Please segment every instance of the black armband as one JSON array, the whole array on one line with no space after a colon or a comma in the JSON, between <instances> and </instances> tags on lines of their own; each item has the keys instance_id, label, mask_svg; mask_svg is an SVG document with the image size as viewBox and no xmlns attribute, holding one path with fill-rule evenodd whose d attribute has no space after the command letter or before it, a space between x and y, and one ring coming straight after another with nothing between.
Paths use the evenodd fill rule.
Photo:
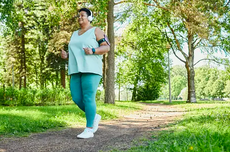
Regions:
<instances>
[{"instance_id":1,"label":"black armband","mask_svg":"<svg viewBox=\"0 0 230 152\"><path fill-rule=\"evenodd\" d=\"M103 38L99 40L98 42L99 46L102 42L105 42L105 38Z\"/></svg>"},{"instance_id":2,"label":"black armband","mask_svg":"<svg viewBox=\"0 0 230 152\"><path fill-rule=\"evenodd\" d=\"M98 41L99 47L101 43L106 42L110 47L110 44L108 39L106 35L104 35L104 38L103 38Z\"/></svg>"}]
</instances>

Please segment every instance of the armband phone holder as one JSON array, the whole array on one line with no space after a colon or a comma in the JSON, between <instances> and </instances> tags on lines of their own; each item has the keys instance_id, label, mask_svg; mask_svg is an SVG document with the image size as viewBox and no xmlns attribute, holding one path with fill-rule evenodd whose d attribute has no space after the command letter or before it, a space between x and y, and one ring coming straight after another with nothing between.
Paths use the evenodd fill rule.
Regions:
<instances>
[{"instance_id":1,"label":"armband phone holder","mask_svg":"<svg viewBox=\"0 0 230 152\"><path fill-rule=\"evenodd\" d=\"M105 35L104 34L104 38L100 39L98 42L99 46L102 42L106 42L110 47L110 44L107 36Z\"/></svg>"}]
</instances>

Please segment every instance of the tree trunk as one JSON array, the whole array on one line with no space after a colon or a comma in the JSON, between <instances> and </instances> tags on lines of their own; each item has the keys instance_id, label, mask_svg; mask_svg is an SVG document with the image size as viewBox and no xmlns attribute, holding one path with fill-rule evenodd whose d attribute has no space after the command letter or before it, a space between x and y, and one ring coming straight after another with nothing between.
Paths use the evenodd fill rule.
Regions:
<instances>
[{"instance_id":1,"label":"tree trunk","mask_svg":"<svg viewBox=\"0 0 230 152\"><path fill-rule=\"evenodd\" d=\"M22 62L21 65L19 73L19 91L21 89L22 85L22 77L21 75L22 71L21 73L22 69ZM22 60L21 59L21 61L22 61Z\"/></svg>"},{"instance_id":2,"label":"tree trunk","mask_svg":"<svg viewBox=\"0 0 230 152\"><path fill-rule=\"evenodd\" d=\"M38 70L36 64L34 64L34 69L35 67L34 71L35 69L36 80L35 78L36 84L36 88L40 87L37 85L39 85L38 80Z\"/></svg>"},{"instance_id":3,"label":"tree trunk","mask_svg":"<svg viewBox=\"0 0 230 152\"><path fill-rule=\"evenodd\" d=\"M38 51L39 49L40 64L40 88L43 89L44 89L45 86L46 88L46 77L44 72L45 68L45 55L47 51L47 50L44 43L41 39L42 38L37 39L39 40L39 44L38 47L39 45Z\"/></svg>"},{"instance_id":4,"label":"tree trunk","mask_svg":"<svg viewBox=\"0 0 230 152\"><path fill-rule=\"evenodd\" d=\"M106 73L106 82L105 97L105 101L103 102L107 103L114 104L115 102L114 78L114 71L115 67L114 60L115 60L114 53L114 11L114 0L110 0L108 3L108 13L107 17L108 25L108 37L110 41L111 47L110 45L110 50L108 54L107 60Z\"/></svg>"},{"instance_id":5,"label":"tree trunk","mask_svg":"<svg viewBox=\"0 0 230 152\"><path fill-rule=\"evenodd\" d=\"M195 80L194 82L195 74L194 67L190 66L189 65L186 61L186 65L188 80L188 94L187 103L196 103L196 99L195 88Z\"/></svg>"},{"instance_id":6,"label":"tree trunk","mask_svg":"<svg viewBox=\"0 0 230 152\"><path fill-rule=\"evenodd\" d=\"M40 54L40 61L41 59L40 68L40 87L41 91L43 88L44 90L45 84L44 76L43 71L44 59ZM40 49L40 48L39 47L39 49Z\"/></svg>"},{"instance_id":7,"label":"tree trunk","mask_svg":"<svg viewBox=\"0 0 230 152\"><path fill-rule=\"evenodd\" d=\"M192 34L188 34L188 45L189 55L186 61L186 62L185 66L187 70L188 82L188 94L187 103L196 103L195 84L195 80L194 82L195 75L194 66L194 51L195 49L192 42L193 42L193 36Z\"/></svg>"},{"instance_id":8,"label":"tree trunk","mask_svg":"<svg viewBox=\"0 0 230 152\"><path fill-rule=\"evenodd\" d=\"M136 74L134 82L134 86L132 94L132 101L136 101L136 98L137 86L139 80L139 76L137 75Z\"/></svg>"},{"instance_id":9,"label":"tree trunk","mask_svg":"<svg viewBox=\"0 0 230 152\"><path fill-rule=\"evenodd\" d=\"M26 60L25 45L25 33L24 22L19 22L21 23L20 27L21 25L21 36L20 40L21 38L20 47L20 65L21 63L20 67L19 76L20 74L19 79L19 89L23 88L22 87L22 78L24 78L23 85L24 88L26 88L26 69L27 71Z\"/></svg>"},{"instance_id":10,"label":"tree trunk","mask_svg":"<svg viewBox=\"0 0 230 152\"><path fill-rule=\"evenodd\" d=\"M65 68L62 68L60 72L61 72L61 84L64 89L66 87L65 80Z\"/></svg>"},{"instance_id":11,"label":"tree trunk","mask_svg":"<svg viewBox=\"0 0 230 152\"><path fill-rule=\"evenodd\" d=\"M58 84L59 80L59 73L60 72L56 71L56 87L58 87L58 86L59 82Z\"/></svg>"},{"instance_id":12,"label":"tree trunk","mask_svg":"<svg viewBox=\"0 0 230 152\"><path fill-rule=\"evenodd\" d=\"M23 73L24 80L23 87L26 88L26 83L27 75L26 77L27 73L26 58L25 42L25 33L24 22L22 22L22 43L21 41L22 52L23 58L22 56L23 60L23 70L24 68Z\"/></svg>"},{"instance_id":13,"label":"tree trunk","mask_svg":"<svg viewBox=\"0 0 230 152\"><path fill-rule=\"evenodd\" d=\"M119 89L118 100L120 101L121 92L120 91L121 87L120 89L120 80L119 83Z\"/></svg>"},{"instance_id":14,"label":"tree trunk","mask_svg":"<svg viewBox=\"0 0 230 152\"><path fill-rule=\"evenodd\" d=\"M168 72L168 76L169 90L169 103L172 103L171 94L171 85L170 72L170 61L169 48L168 51L168 69L169 67Z\"/></svg>"}]
</instances>

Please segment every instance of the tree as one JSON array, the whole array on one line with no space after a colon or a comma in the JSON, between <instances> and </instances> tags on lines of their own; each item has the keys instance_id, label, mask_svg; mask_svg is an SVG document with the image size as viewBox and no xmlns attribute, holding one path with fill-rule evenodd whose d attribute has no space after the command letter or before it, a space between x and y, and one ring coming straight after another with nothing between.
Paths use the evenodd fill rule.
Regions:
<instances>
[{"instance_id":1,"label":"tree","mask_svg":"<svg viewBox=\"0 0 230 152\"><path fill-rule=\"evenodd\" d=\"M0 87L4 85L4 76L3 78L4 72L5 61L4 58L5 58L3 52L2 43L0 45L0 74L1 72L0 79ZM2 42L2 37L0 34L0 41Z\"/></svg>"},{"instance_id":2,"label":"tree","mask_svg":"<svg viewBox=\"0 0 230 152\"><path fill-rule=\"evenodd\" d=\"M43 1L38 0L18 1L10 0L0 1L0 11L1 15L0 18L1 22L4 26L1 30L4 34L4 38L1 44L4 48L4 54L6 54L5 61L1 63L5 72L3 77L8 79L4 82L9 86L11 85L12 71L12 64L14 68L16 80L15 79L16 84L20 89L22 86L35 87L40 86L41 89L48 86L51 83L53 87L55 81L56 85L61 82L62 86L65 86L66 70L66 61L60 60L59 53L60 49L68 47L68 42L71 35L79 26L75 17L78 12L78 8L93 5L93 11L97 16L93 22L94 26L105 27L105 21L107 9L106 7L108 2L107 0L97 3L97 1L88 1L82 2L71 0L66 1L64 0L57 1L53 0Z\"/></svg>"},{"instance_id":3,"label":"tree","mask_svg":"<svg viewBox=\"0 0 230 152\"><path fill-rule=\"evenodd\" d=\"M197 90L197 97L201 99L207 97L212 99L217 98L222 98L224 97L226 92L225 89L227 84L228 76L227 72L223 70L219 70L219 69L207 66L203 66L196 69L196 83L195 83Z\"/></svg>"},{"instance_id":4,"label":"tree","mask_svg":"<svg viewBox=\"0 0 230 152\"><path fill-rule=\"evenodd\" d=\"M162 16L164 13L165 17L160 21L166 23L167 23L168 29L166 30L169 43L171 44L173 52L178 59L184 63L187 71L188 85L188 97L187 102L196 102L195 84L194 81L195 76L194 65L197 65L194 62L195 50L202 47L204 50L208 48L213 47L218 45L218 38L221 37L221 18L225 18L224 13L227 13L228 8L229 9L224 0L213 0L209 1L203 0L192 0L194 1L186 0L182 1L174 0L169 2L161 3L160 1L154 0L155 5L162 10ZM182 54L183 58L178 57L177 52ZM187 46L187 50L183 48L184 44L188 45Z\"/></svg>"},{"instance_id":5,"label":"tree","mask_svg":"<svg viewBox=\"0 0 230 152\"><path fill-rule=\"evenodd\" d=\"M33 7L33 3L31 3L31 1L24 2L7 0L8 1L3 1L1 7L1 21L6 21L4 22L7 28L8 29L4 30L4 35L10 35L13 37L11 38L8 36L9 37L5 40L9 40L8 41L7 45L11 44L13 47L10 52L7 53L15 55L11 58L17 58L19 74L19 89L21 89L23 82L23 87L26 88L27 84L28 67L27 66L27 55L28 51L26 47L26 35L28 31L30 28L29 24L28 19L30 16L28 13L30 7ZM9 47L5 47L7 48L6 51Z\"/></svg>"},{"instance_id":6,"label":"tree","mask_svg":"<svg viewBox=\"0 0 230 152\"><path fill-rule=\"evenodd\" d=\"M202 60L206 60L207 59L202 59L195 64L194 61L195 50L199 48L209 52L210 54L215 51L215 48L220 48L225 49L230 47L222 47L220 39L224 39L222 32L227 31L223 29L228 27L229 23L227 14L229 10L228 3L229 5L229 1L221 0L216 1L216 0L207 1L205 0L192 0L194 1L186 0L181 1L177 0L168 1L158 0L149 1L144 0L136 2L139 4L143 4L149 6L148 11L157 12L163 17L158 20L158 25L162 25L167 24L167 28L165 28L165 32L172 49L176 57L185 64L187 72L188 97L187 102L196 102L196 97L194 81L195 74L194 70L194 66ZM140 5L133 9L137 12L142 10L143 7ZM182 54L183 58L178 57L178 53ZM184 49L184 44L186 44L187 49ZM122 1L119 3L126 2L131 2L129 1Z\"/></svg>"},{"instance_id":7,"label":"tree","mask_svg":"<svg viewBox=\"0 0 230 152\"><path fill-rule=\"evenodd\" d=\"M180 93L182 89L186 87L186 78L181 76L176 76L172 78L172 95L174 99L176 99Z\"/></svg>"},{"instance_id":8,"label":"tree","mask_svg":"<svg viewBox=\"0 0 230 152\"><path fill-rule=\"evenodd\" d=\"M187 85L187 77L186 70L183 66L179 65L175 65L177 66L173 66L171 71L172 85L171 83L172 87L172 96L175 98L173 99L177 98L183 88L184 89Z\"/></svg>"},{"instance_id":9,"label":"tree","mask_svg":"<svg viewBox=\"0 0 230 152\"><path fill-rule=\"evenodd\" d=\"M227 80L226 83L224 91L226 97L230 97L230 80Z\"/></svg>"},{"instance_id":10,"label":"tree","mask_svg":"<svg viewBox=\"0 0 230 152\"><path fill-rule=\"evenodd\" d=\"M195 79L195 84L197 92L197 98L201 99L205 99L203 98L208 97L207 92L208 84L210 77L211 70L209 66L203 66L201 67L200 67L195 70L196 74Z\"/></svg>"},{"instance_id":11,"label":"tree","mask_svg":"<svg viewBox=\"0 0 230 152\"><path fill-rule=\"evenodd\" d=\"M118 55L121 59L120 64L121 68L125 70L119 70L119 75L123 75L119 82L124 82L128 81L132 89L132 100L136 101L137 100L150 100L158 98L159 96L161 85L163 83L165 83L166 73L165 68L166 64L164 62L165 59L164 54L167 51L163 44L165 44L165 40L162 36L161 32L156 28L154 28L154 23L151 18L149 18L146 16L142 16L141 11L139 15L138 12L135 17L124 33L121 41L118 46Z\"/></svg>"}]
</instances>

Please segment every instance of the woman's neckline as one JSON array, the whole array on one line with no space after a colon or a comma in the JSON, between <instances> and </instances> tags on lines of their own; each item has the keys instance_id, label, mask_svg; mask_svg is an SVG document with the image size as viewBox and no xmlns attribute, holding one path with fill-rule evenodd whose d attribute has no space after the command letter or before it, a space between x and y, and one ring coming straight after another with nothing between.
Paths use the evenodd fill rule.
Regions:
<instances>
[{"instance_id":1,"label":"woman's neckline","mask_svg":"<svg viewBox=\"0 0 230 152\"><path fill-rule=\"evenodd\" d=\"M79 34L80 28L77 33L78 35L78 36L82 36L83 35L90 30L94 28L95 27L92 27L90 28L83 33L79 35Z\"/></svg>"}]
</instances>

